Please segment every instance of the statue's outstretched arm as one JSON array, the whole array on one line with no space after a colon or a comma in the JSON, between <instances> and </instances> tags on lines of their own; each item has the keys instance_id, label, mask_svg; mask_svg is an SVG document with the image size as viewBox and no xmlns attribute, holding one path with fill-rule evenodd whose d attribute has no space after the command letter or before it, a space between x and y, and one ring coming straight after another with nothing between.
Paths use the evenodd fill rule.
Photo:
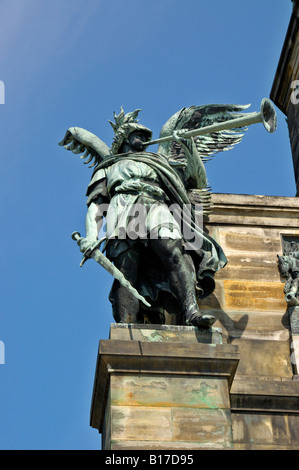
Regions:
<instances>
[{"instance_id":1,"label":"statue's outstretched arm","mask_svg":"<svg viewBox=\"0 0 299 470\"><path fill-rule=\"evenodd\" d=\"M103 221L103 213L100 209L100 204L93 202L89 206L87 212L85 222L86 235L84 239L80 241L80 249L83 253L88 249L90 249L93 244L98 241L98 235L102 225Z\"/></svg>"}]
</instances>

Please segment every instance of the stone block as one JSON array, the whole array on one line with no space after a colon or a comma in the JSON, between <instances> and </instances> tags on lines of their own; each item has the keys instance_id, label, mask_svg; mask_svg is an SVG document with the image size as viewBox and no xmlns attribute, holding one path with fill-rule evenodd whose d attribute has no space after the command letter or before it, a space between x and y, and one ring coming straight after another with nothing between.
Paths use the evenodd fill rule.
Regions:
<instances>
[{"instance_id":1,"label":"stone block","mask_svg":"<svg viewBox=\"0 0 299 470\"><path fill-rule=\"evenodd\" d=\"M279 414L245 413L232 413L234 443L236 449L256 449L273 450L286 449L299 450L298 438L299 422L299 416L290 416Z\"/></svg>"},{"instance_id":2,"label":"stone block","mask_svg":"<svg viewBox=\"0 0 299 470\"><path fill-rule=\"evenodd\" d=\"M167 325L137 324L111 324L110 333L110 340L131 340L145 342L155 342L179 343L186 344L193 343L222 344L222 332L220 328L211 328L207 330L201 330L195 327L189 326L181 326Z\"/></svg>"},{"instance_id":3,"label":"stone block","mask_svg":"<svg viewBox=\"0 0 299 470\"><path fill-rule=\"evenodd\" d=\"M297 229L299 224L298 202L296 198L288 197L281 197L257 195L223 194L213 194L212 200L213 206L213 211L209 217L209 221L207 225L207 230L212 225L216 225L219 227L226 226L232 226L236 228L241 227L248 227L272 228L277 230L277 226L281 229Z\"/></svg>"},{"instance_id":4,"label":"stone block","mask_svg":"<svg viewBox=\"0 0 299 470\"><path fill-rule=\"evenodd\" d=\"M159 376L151 374L141 375L117 375L111 376L110 388L111 390L111 405L124 406L173 407L208 408L229 408L229 397L227 391L227 380L222 378L203 376L196 377L192 376Z\"/></svg>"},{"instance_id":5,"label":"stone block","mask_svg":"<svg viewBox=\"0 0 299 470\"><path fill-rule=\"evenodd\" d=\"M223 227L219 230L220 236L220 242L227 252L235 252L237 251L244 255L246 252L249 256L253 253L267 253L268 255L275 253L280 253L281 249L281 243L278 231L265 228L250 227L250 229L245 227Z\"/></svg>"},{"instance_id":6,"label":"stone block","mask_svg":"<svg viewBox=\"0 0 299 470\"><path fill-rule=\"evenodd\" d=\"M264 341L282 341L287 342L289 339L289 324L287 315L283 315L278 311L271 312L249 311L239 311L235 310L217 311L211 311L217 318L216 326L220 326L222 330L223 340L232 343L237 339L245 340L250 339Z\"/></svg>"},{"instance_id":7,"label":"stone block","mask_svg":"<svg viewBox=\"0 0 299 470\"><path fill-rule=\"evenodd\" d=\"M246 310L253 311L251 310L268 311L284 311L286 306L283 289L284 289L284 285L280 283L270 282L239 281L229 280L224 280L225 308L229 310Z\"/></svg>"},{"instance_id":8,"label":"stone block","mask_svg":"<svg viewBox=\"0 0 299 470\"><path fill-rule=\"evenodd\" d=\"M206 343L206 338L194 329L175 326L140 325L127 326L111 326L110 340L100 341L91 414L91 425L99 430L102 434L104 449L175 449L179 445L182 450L189 443L188 448L224 448L232 445L229 391L239 360L238 347L226 344L214 344ZM221 329L214 329L215 337L218 341L221 336ZM186 337L190 342L179 342ZM143 341L131 337L141 337ZM128 339L111 339L117 337ZM219 439L222 432L223 440Z\"/></svg>"},{"instance_id":9,"label":"stone block","mask_svg":"<svg viewBox=\"0 0 299 470\"><path fill-rule=\"evenodd\" d=\"M111 440L126 440L161 441L172 440L171 423L171 409L164 407L159 408L155 407L117 406L111 405Z\"/></svg>"},{"instance_id":10,"label":"stone block","mask_svg":"<svg viewBox=\"0 0 299 470\"><path fill-rule=\"evenodd\" d=\"M181 441L190 441L195 442L212 447L217 444L224 448L232 446L231 414L230 410L208 409L196 409L176 408L172 410L173 416L173 440L178 442Z\"/></svg>"},{"instance_id":11,"label":"stone block","mask_svg":"<svg viewBox=\"0 0 299 470\"><path fill-rule=\"evenodd\" d=\"M241 338L243 339L235 339L233 344L239 345L240 351L240 362L237 371L237 375L243 375L255 377L282 377L291 379L293 374L293 370L290 357L290 347L289 340L285 341L259 340Z\"/></svg>"},{"instance_id":12,"label":"stone block","mask_svg":"<svg viewBox=\"0 0 299 470\"><path fill-rule=\"evenodd\" d=\"M176 451L203 450L223 450L223 446L222 443L214 443L212 444L208 442L178 441L153 441L133 440L129 441L121 440L111 440L111 450L135 450L140 451L144 450L151 451L168 450L166 451L172 450L175 456ZM230 445L225 446L230 448Z\"/></svg>"},{"instance_id":13,"label":"stone block","mask_svg":"<svg viewBox=\"0 0 299 470\"><path fill-rule=\"evenodd\" d=\"M277 258L276 254L270 255L267 253L251 253L245 252L241 253L231 252L231 253L225 252L228 259L228 263L225 268L217 273L217 280L227 279L231 280L250 281L280 282L280 275L277 266Z\"/></svg>"}]
</instances>

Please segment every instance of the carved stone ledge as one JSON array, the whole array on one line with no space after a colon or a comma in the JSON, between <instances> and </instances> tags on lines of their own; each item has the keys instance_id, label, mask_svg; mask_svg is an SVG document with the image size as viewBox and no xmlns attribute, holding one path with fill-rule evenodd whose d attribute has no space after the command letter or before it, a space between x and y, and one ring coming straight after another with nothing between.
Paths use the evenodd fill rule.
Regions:
<instances>
[{"instance_id":1,"label":"carved stone ledge","mask_svg":"<svg viewBox=\"0 0 299 470\"><path fill-rule=\"evenodd\" d=\"M256 379L244 377L245 378L239 377L234 379L234 382L230 392L231 404L231 408L232 412L257 412L264 413L268 412L275 413L286 413L299 414L299 382L291 380L280 381L276 380L262 380L257 377Z\"/></svg>"}]
</instances>

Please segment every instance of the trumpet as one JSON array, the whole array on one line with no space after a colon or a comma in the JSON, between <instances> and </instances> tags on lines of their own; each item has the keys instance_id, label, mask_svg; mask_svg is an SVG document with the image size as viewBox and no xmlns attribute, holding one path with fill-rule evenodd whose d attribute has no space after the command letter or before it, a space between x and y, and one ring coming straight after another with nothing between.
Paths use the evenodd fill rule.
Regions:
<instances>
[{"instance_id":1,"label":"trumpet","mask_svg":"<svg viewBox=\"0 0 299 470\"><path fill-rule=\"evenodd\" d=\"M268 99L264 98L261 103L261 107L259 112L253 112L239 118L235 118L222 122L217 122L208 126L180 133L180 137L185 139L195 137L201 135L238 128L243 128L256 123L263 123L264 127L269 133L273 133L277 127L277 116L272 102ZM169 135L164 137L149 141L144 144L146 146L156 144L173 140L173 136Z\"/></svg>"}]
</instances>

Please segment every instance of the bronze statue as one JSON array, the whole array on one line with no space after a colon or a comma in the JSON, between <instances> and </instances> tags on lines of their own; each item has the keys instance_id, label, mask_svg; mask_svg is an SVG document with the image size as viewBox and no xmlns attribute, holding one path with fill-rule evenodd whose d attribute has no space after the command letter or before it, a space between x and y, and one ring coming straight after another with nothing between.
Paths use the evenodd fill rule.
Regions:
<instances>
[{"instance_id":1,"label":"bronze statue","mask_svg":"<svg viewBox=\"0 0 299 470\"><path fill-rule=\"evenodd\" d=\"M281 274L286 280L284 289L285 297L286 302L291 306L299 305L299 251L297 243L294 241L290 241L290 250L284 250L283 256L278 256L278 267Z\"/></svg>"},{"instance_id":2,"label":"bronze statue","mask_svg":"<svg viewBox=\"0 0 299 470\"><path fill-rule=\"evenodd\" d=\"M205 162L218 152L228 150L241 141L243 125L263 121L268 126L269 115L265 121L263 112L247 114L241 112L249 106L229 105L206 105L184 108L171 117L163 127L158 141L151 141L152 131L136 121L140 110L125 114L123 109L111 124L115 135L111 148L95 135L81 128L70 128L60 144L76 154L85 153L81 158L88 158L87 163L93 161L94 170L87 191L86 237L82 238L76 231L73 235L84 255L82 263L91 256L116 277L109 296L112 305L115 322L132 323L140 322L165 323L165 312L175 316L176 324L191 325L207 329L216 321L213 316L202 313L198 305L203 298L211 294L215 287L214 274L226 265L227 259L221 247L203 230L202 217L209 213L211 192L207 181ZM106 220L106 233L102 239L98 239L104 216ZM146 149L153 143L159 143L156 154ZM193 189L197 194L197 204L191 203ZM267 99L263 109L269 111L269 103ZM271 118L271 133L274 118L272 113Z\"/></svg>"}]
</instances>

